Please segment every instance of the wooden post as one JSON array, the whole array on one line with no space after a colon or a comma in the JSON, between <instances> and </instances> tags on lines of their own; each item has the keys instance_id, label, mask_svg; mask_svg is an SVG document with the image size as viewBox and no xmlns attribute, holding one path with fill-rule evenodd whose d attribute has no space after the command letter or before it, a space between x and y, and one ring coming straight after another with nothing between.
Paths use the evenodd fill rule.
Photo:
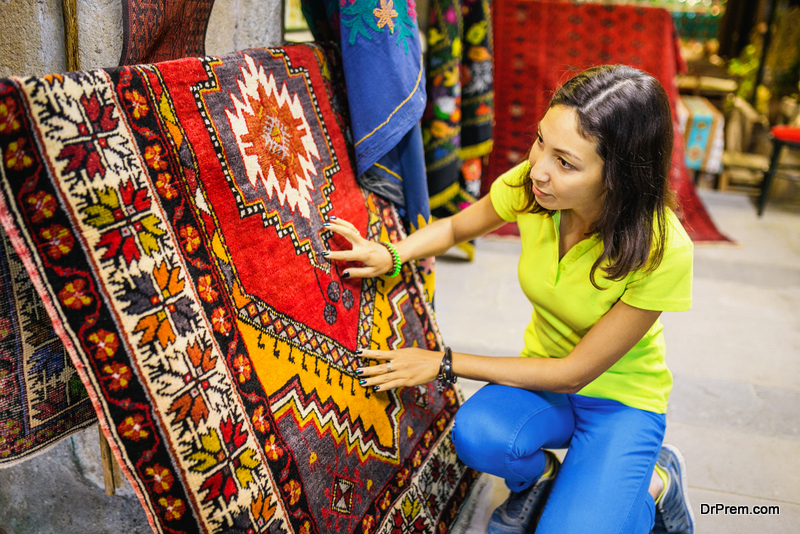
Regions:
<instances>
[{"instance_id":1,"label":"wooden post","mask_svg":"<svg viewBox=\"0 0 800 534\"><path fill-rule=\"evenodd\" d=\"M75 71L80 70L78 52L78 34L77 19L76 0L62 0L62 9L64 22L65 38L65 51L66 69L69 71Z\"/></svg>"},{"instance_id":2,"label":"wooden post","mask_svg":"<svg viewBox=\"0 0 800 534\"><path fill-rule=\"evenodd\" d=\"M112 455L112 459L114 480L115 488L121 488L123 481L123 477L120 465Z\"/></svg>"},{"instance_id":3,"label":"wooden post","mask_svg":"<svg viewBox=\"0 0 800 534\"><path fill-rule=\"evenodd\" d=\"M115 483L115 470L120 469L115 464L114 458L108 442L99 425L98 426L100 440L101 460L105 489L105 493L109 496L115 495L115 490L117 486Z\"/></svg>"},{"instance_id":4,"label":"wooden post","mask_svg":"<svg viewBox=\"0 0 800 534\"><path fill-rule=\"evenodd\" d=\"M756 104L757 96L757 87L762 84L765 65L771 41L772 31L772 27L774 20L778 0L765 0L769 3L768 11L768 15L766 23L766 30L762 38L762 50L756 77L753 88L753 91L749 102L754 105Z\"/></svg>"}]
</instances>

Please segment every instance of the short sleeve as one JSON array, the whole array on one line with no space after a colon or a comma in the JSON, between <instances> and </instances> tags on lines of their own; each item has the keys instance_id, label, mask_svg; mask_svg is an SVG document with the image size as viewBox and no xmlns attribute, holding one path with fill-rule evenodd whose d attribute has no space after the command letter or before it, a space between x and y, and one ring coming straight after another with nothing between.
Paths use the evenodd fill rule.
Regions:
<instances>
[{"instance_id":1,"label":"short sleeve","mask_svg":"<svg viewBox=\"0 0 800 534\"><path fill-rule=\"evenodd\" d=\"M655 270L649 273L637 272L632 275L621 298L622 301L631 306L648 310L673 311L685 311L691 309L692 295L693 257L693 245L675 216L670 211L668 247L661 263Z\"/></svg>"},{"instance_id":2,"label":"short sleeve","mask_svg":"<svg viewBox=\"0 0 800 534\"><path fill-rule=\"evenodd\" d=\"M516 221L519 214L516 210L523 206L525 201L523 188L519 186L523 181L530 168L529 163L525 161L503 174L495 180L491 187L490 194L491 201L495 210L502 219L508 222Z\"/></svg>"}]
</instances>

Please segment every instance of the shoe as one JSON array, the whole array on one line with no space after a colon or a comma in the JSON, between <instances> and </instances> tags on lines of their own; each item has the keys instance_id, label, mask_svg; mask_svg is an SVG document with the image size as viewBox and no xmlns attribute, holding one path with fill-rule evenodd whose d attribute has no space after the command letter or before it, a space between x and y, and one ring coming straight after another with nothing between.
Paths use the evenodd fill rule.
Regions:
<instances>
[{"instance_id":1,"label":"shoe","mask_svg":"<svg viewBox=\"0 0 800 534\"><path fill-rule=\"evenodd\" d=\"M660 500L656 505L655 524L651 534L693 534L695 521L688 497L686 469L685 461L679 450L671 445L663 445L656 464L668 473L668 478Z\"/></svg>"},{"instance_id":2,"label":"shoe","mask_svg":"<svg viewBox=\"0 0 800 534\"><path fill-rule=\"evenodd\" d=\"M487 527L487 534L523 534L527 532L533 532L537 523L550 489L560 466L558 458L551 451L543 450L549 459L549 469L530 487L520 492L512 492L508 499L493 512Z\"/></svg>"}]
</instances>

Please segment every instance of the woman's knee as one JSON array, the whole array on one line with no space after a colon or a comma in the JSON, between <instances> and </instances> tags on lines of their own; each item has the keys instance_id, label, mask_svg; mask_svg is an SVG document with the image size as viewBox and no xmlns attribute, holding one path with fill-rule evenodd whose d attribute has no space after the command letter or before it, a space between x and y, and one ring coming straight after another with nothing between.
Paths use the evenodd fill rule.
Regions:
<instances>
[{"instance_id":1,"label":"woman's knee","mask_svg":"<svg viewBox=\"0 0 800 534\"><path fill-rule=\"evenodd\" d=\"M554 394L543 394L505 386L490 385L483 388L465 402L456 414L453 435L457 453L464 463L477 470L493 473L505 471L505 462L517 460L519 432L524 428L534 432L538 436L526 436L521 439L530 447L532 441L541 440L539 446L546 443L551 447L557 447L554 440L560 443L570 438L572 425L571 409L567 399ZM561 432L559 436L553 436L552 429L569 426L569 431ZM537 446L528 451L534 453Z\"/></svg>"},{"instance_id":2,"label":"woman's knee","mask_svg":"<svg viewBox=\"0 0 800 534\"><path fill-rule=\"evenodd\" d=\"M453 440L457 454L462 461L471 468L484 472L489 471L486 464L488 459L504 455L507 442L503 443L496 441L500 436L494 432L487 432L486 418L491 416L492 408L470 399L462 405L456 414L453 429Z\"/></svg>"}]
</instances>

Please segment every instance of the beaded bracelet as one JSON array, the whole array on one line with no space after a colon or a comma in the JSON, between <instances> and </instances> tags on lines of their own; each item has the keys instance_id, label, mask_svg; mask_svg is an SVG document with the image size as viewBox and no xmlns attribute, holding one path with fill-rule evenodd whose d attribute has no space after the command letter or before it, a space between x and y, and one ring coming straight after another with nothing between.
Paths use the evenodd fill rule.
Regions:
<instances>
[{"instance_id":1,"label":"beaded bracelet","mask_svg":"<svg viewBox=\"0 0 800 534\"><path fill-rule=\"evenodd\" d=\"M440 394L449 385L457 383L457 377L453 371L452 364L452 351L449 347L445 347L445 352L439 368L439 372L437 376L438 382L437 390Z\"/></svg>"},{"instance_id":2,"label":"beaded bracelet","mask_svg":"<svg viewBox=\"0 0 800 534\"><path fill-rule=\"evenodd\" d=\"M380 244L387 248L392 257L393 261L393 270L389 273L386 274L390 277L395 277L400 273L402 265L399 253L394 245L390 243L381 241L380 240Z\"/></svg>"}]
</instances>

